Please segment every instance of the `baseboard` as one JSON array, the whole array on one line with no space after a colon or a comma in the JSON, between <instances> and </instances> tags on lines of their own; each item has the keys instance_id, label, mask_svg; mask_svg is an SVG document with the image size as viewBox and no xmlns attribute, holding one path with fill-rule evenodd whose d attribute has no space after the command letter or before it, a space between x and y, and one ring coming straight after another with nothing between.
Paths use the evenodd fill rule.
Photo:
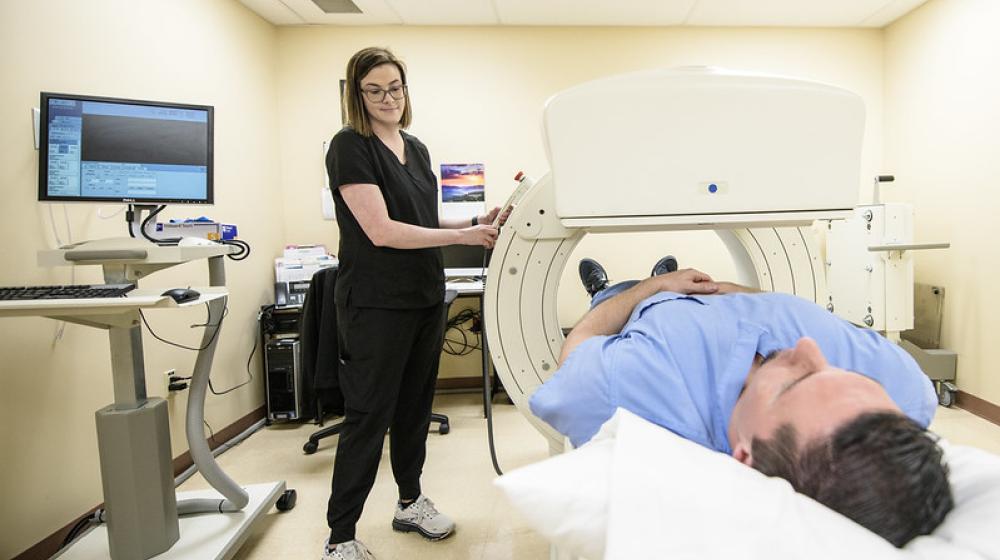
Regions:
<instances>
[{"instance_id":1,"label":"baseboard","mask_svg":"<svg viewBox=\"0 0 1000 560\"><path fill-rule=\"evenodd\" d=\"M103 502L60 529L16 556L11 560L45 560L50 558L55 555L61 547L64 540L69 533L79 520L91 516L98 508L103 507Z\"/></svg>"},{"instance_id":2,"label":"baseboard","mask_svg":"<svg viewBox=\"0 0 1000 560\"><path fill-rule=\"evenodd\" d=\"M480 376L473 377L460 377L438 378L436 384L436 390L442 390L477 389L483 388L483 378Z\"/></svg>"},{"instance_id":3,"label":"baseboard","mask_svg":"<svg viewBox=\"0 0 1000 560\"><path fill-rule=\"evenodd\" d=\"M1000 406L963 391L956 392L956 405L961 408L994 424L1000 426Z\"/></svg>"},{"instance_id":4,"label":"baseboard","mask_svg":"<svg viewBox=\"0 0 1000 560\"><path fill-rule=\"evenodd\" d=\"M65 538L79 520L88 517L96 510L105 504L101 503L75 519L62 528L13 558L12 560L45 560L50 558L58 552ZM208 440L210 448L214 449L235 437L266 416L266 407L262 406L241 418L232 424L216 432L214 440L211 436ZM194 464L188 451L173 460L172 464L175 477Z\"/></svg>"}]
</instances>

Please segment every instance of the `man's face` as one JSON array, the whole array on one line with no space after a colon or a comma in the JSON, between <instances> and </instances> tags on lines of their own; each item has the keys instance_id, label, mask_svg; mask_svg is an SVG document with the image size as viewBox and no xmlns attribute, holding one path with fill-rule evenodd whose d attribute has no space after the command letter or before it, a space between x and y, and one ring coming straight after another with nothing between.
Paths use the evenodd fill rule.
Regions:
<instances>
[{"instance_id":1,"label":"man's face","mask_svg":"<svg viewBox=\"0 0 1000 560\"><path fill-rule=\"evenodd\" d=\"M789 423L795 427L802 443L830 437L837 428L863 413L877 411L901 411L878 382L859 374L830 366L814 341L808 338L801 338L794 348L780 351L761 361L756 359L733 411L728 430L728 434L734 457L748 465L752 465L751 445L753 438L770 439L780 425Z\"/></svg>"}]
</instances>

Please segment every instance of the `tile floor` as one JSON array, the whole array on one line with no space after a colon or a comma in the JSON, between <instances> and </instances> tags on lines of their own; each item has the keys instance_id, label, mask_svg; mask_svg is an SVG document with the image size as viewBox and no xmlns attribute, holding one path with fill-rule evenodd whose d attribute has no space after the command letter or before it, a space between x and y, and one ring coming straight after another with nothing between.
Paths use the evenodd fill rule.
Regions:
<instances>
[{"instance_id":1,"label":"tile floor","mask_svg":"<svg viewBox=\"0 0 1000 560\"><path fill-rule=\"evenodd\" d=\"M959 408L947 408L939 407L930 428L935 432L952 443L982 448L1000 456L1000 426L992 423Z\"/></svg>"},{"instance_id":2,"label":"tile floor","mask_svg":"<svg viewBox=\"0 0 1000 560\"><path fill-rule=\"evenodd\" d=\"M428 441L428 455L423 478L424 492L459 524L455 535L441 542L429 542L413 534L395 533L390 527L396 493L387 456L383 458L377 480L358 527L358 536L380 559L491 560L548 558L549 545L517 516L491 482L495 477L490 460L480 395L470 393L438 395L434 410L450 416L451 432L444 436L432 432ZM306 559L319 560L322 541L328 536L325 515L336 440L326 439L314 455L303 455L302 446L316 426L312 424L276 424L262 430L219 457L219 464L236 481L247 484L284 479L299 494L295 509L282 513L272 511L255 527L254 532L235 557L240 560ZM512 405L494 406L497 454L502 469L509 470L547 457L547 444ZM1000 455L1000 427L959 409L940 408L931 429L954 443L977 446ZM180 491L207 487L197 474L182 485Z\"/></svg>"},{"instance_id":3,"label":"tile floor","mask_svg":"<svg viewBox=\"0 0 1000 560\"><path fill-rule=\"evenodd\" d=\"M390 525L397 497L386 446L376 482L357 529L358 538L380 559L488 560L548 558L548 544L518 517L492 482L496 477L489 454L485 421L480 394L438 394L433 411L449 415L451 430L446 436L431 432L422 482L424 493L457 522L456 534L443 541L430 542L416 535L393 532ZM261 430L217 459L221 467L236 481L247 484L285 479L287 487L297 489L297 507L285 513L271 512L255 527L254 532L235 558L240 560L319 559L321 546L328 533L325 515L337 439L324 439L315 455L303 455L302 446L318 427L313 424L275 424ZM494 425L498 460L504 471L547 458L549 445L512 405L494 405ZM178 489L182 491L207 487L201 476L195 475Z\"/></svg>"}]
</instances>

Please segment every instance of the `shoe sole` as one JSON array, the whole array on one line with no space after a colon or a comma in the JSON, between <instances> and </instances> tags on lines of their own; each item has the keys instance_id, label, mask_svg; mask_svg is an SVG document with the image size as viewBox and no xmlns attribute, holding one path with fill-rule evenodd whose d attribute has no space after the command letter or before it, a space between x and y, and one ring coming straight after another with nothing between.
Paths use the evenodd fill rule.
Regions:
<instances>
[{"instance_id":1,"label":"shoe sole","mask_svg":"<svg viewBox=\"0 0 1000 560\"><path fill-rule=\"evenodd\" d=\"M427 539L436 541L445 539L453 533L453 530L442 534L438 533L432 533L424 529L418 525L405 522L394 519L392 522L392 528L398 532L417 532Z\"/></svg>"},{"instance_id":2,"label":"shoe sole","mask_svg":"<svg viewBox=\"0 0 1000 560\"><path fill-rule=\"evenodd\" d=\"M678 263L676 259L672 256L668 256L664 259L671 259L672 266L668 265L666 266L664 271L659 273L656 272L657 266L652 269L650 276L654 277L660 275L675 272L678 270ZM659 264L659 260L657 264Z\"/></svg>"}]
</instances>

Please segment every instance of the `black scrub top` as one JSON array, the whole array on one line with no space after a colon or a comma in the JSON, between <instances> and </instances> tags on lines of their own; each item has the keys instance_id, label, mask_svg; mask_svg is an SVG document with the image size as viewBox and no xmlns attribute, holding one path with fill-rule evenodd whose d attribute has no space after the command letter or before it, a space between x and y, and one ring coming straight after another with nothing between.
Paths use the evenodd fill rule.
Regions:
<instances>
[{"instance_id":1,"label":"black scrub top","mask_svg":"<svg viewBox=\"0 0 1000 560\"><path fill-rule=\"evenodd\" d=\"M432 171L428 149L414 136L401 132L405 144L406 165L402 164L391 150L376 136L366 138L350 128L344 128L333 137L326 158L326 163L340 232L339 255L340 264L335 293L337 303L350 306L401 309L425 308L441 303L444 297L444 280L442 256L439 248L401 249L374 246L346 204L338 188L344 184L376 184L385 200L390 219L428 228L439 228L437 181Z\"/></svg>"}]
</instances>

